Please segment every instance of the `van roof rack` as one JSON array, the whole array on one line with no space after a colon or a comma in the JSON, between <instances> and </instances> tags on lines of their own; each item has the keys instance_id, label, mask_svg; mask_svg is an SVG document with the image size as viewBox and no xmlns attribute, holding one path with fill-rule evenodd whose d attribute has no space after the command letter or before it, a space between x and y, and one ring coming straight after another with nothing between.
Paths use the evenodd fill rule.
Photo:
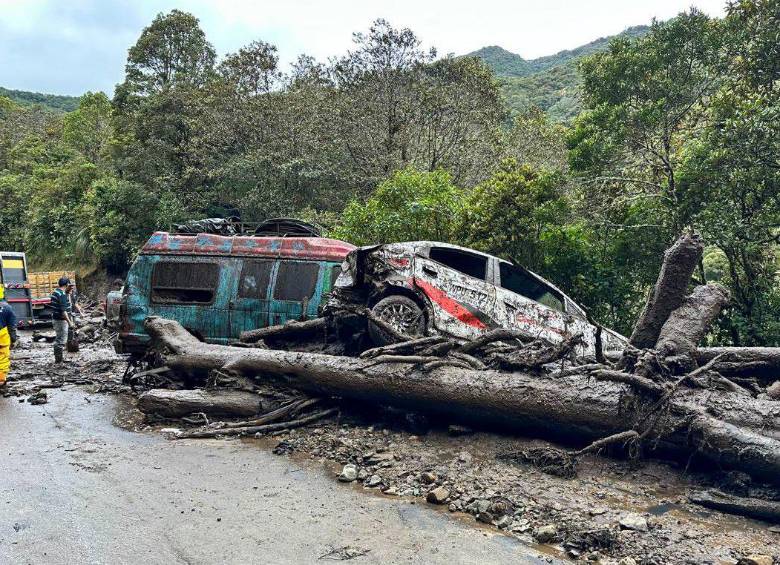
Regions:
<instances>
[{"instance_id":1,"label":"van roof rack","mask_svg":"<svg viewBox=\"0 0 780 565\"><path fill-rule=\"evenodd\" d=\"M256 228L254 234L257 236L298 237L321 237L321 232L319 228L309 223L300 220L288 218L277 218L270 219L260 223Z\"/></svg>"},{"instance_id":2,"label":"van roof rack","mask_svg":"<svg viewBox=\"0 0 780 565\"><path fill-rule=\"evenodd\" d=\"M210 218L188 221L181 224L174 224L169 231L174 234L185 235L195 235L199 233L204 233L227 236L233 236L238 235L264 237L322 237L321 231L318 227L304 221L291 218L279 218L269 219L262 222L243 222L234 216L227 218Z\"/></svg>"}]
</instances>

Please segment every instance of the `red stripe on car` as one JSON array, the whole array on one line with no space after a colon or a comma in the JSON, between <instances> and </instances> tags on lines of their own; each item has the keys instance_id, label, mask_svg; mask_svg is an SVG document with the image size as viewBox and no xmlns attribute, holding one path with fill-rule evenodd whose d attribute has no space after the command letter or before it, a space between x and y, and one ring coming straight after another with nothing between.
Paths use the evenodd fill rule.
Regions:
<instances>
[{"instance_id":1,"label":"red stripe on car","mask_svg":"<svg viewBox=\"0 0 780 565\"><path fill-rule=\"evenodd\" d=\"M444 291L418 278L414 278L412 282L417 286L435 303L448 313L460 321L468 325L478 329L486 329L487 327L478 317L467 308L447 295Z\"/></svg>"}]
</instances>

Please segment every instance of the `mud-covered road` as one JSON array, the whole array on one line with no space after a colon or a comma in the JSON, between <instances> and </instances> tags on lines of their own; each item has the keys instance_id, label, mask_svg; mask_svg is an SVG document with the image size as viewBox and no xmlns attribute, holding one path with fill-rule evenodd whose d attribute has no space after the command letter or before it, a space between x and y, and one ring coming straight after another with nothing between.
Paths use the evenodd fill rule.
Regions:
<instances>
[{"instance_id":1,"label":"mud-covered road","mask_svg":"<svg viewBox=\"0 0 780 565\"><path fill-rule=\"evenodd\" d=\"M157 432L136 433L123 428L134 416L130 403L123 395L91 394L90 387L67 385L62 389L48 389L48 403L39 406L20 401L26 396L0 398L0 564L103 564L320 563L364 553L353 558L354 563L538 563L537 554L516 540L484 528L473 528L443 512L437 512L409 500L364 495L353 487L336 483L327 467L295 458L279 457L253 442L196 441L172 443ZM43 363L47 349L42 345L18 353ZM24 373L32 360L16 364L17 373ZM82 359L95 358L87 349Z\"/></svg>"},{"instance_id":2,"label":"mud-covered road","mask_svg":"<svg viewBox=\"0 0 780 565\"><path fill-rule=\"evenodd\" d=\"M0 395L0 563L317 563L347 559L355 563L542 563L571 559L609 564L734 563L751 555L777 561L780 529L769 524L702 509L687 502L686 493L700 483L701 477L664 463L650 461L635 465L598 456L585 457L576 479L554 477L502 458L503 453L541 443L528 439L457 430L417 421L396 413L343 411L340 417L264 439L222 440L170 440L161 429L179 423L144 425L133 398L120 382L124 366L107 345L87 345L68 369L50 370L50 344L33 344L25 333L4 398ZM335 479L345 463L359 468L358 480L346 484ZM438 487L449 494L440 505L426 503L425 496ZM47 393L47 402L38 406L28 402L38 389ZM538 534L551 532L542 546Z\"/></svg>"}]
</instances>

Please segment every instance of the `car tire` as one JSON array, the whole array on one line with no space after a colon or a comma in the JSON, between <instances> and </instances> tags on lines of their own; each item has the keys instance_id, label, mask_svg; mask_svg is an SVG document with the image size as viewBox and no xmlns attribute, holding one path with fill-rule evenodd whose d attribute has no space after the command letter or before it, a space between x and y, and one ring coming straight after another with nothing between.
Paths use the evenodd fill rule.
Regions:
<instances>
[{"instance_id":1,"label":"car tire","mask_svg":"<svg viewBox=\"0 0 780 565\"><path fill-rule=\"evenodd\" d=\"M371 310L376 317L388 323L397 330L411 337L420 337L424 335L426 323L423 310L415 301L408 297L400 295L391 295L380 300ZM368 321L368 330L371 340L378 346L388 345L395 342L393 336L371 321Z\"/></svg>"}]
</instances>

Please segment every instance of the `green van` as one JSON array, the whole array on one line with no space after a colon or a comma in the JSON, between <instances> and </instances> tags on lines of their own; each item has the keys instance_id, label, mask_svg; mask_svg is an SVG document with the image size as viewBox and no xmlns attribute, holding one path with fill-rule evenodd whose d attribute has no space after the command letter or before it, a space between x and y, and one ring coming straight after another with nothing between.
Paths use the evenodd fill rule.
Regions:
<instances>
[{"instance_id":1,"label":"green van","mask_svg":"<svg viewBox=\"0 0 780 565\"><path fill-rule=\"evenodd\" d=\"M217 235L209 233L186 234L155 232L145 244L130 269L123 289L120 307L119 334L116 343L117 352L137 355L145 352L150 339L144 328L144 319L154 315L176 320L196 336L209 343L225 344L238 338L243 331L317 316L322 299L329 294L340 271L341 263L354 246L342 241L319 237L292 237L237 235Z\"/></svg>"}]
</instances>

